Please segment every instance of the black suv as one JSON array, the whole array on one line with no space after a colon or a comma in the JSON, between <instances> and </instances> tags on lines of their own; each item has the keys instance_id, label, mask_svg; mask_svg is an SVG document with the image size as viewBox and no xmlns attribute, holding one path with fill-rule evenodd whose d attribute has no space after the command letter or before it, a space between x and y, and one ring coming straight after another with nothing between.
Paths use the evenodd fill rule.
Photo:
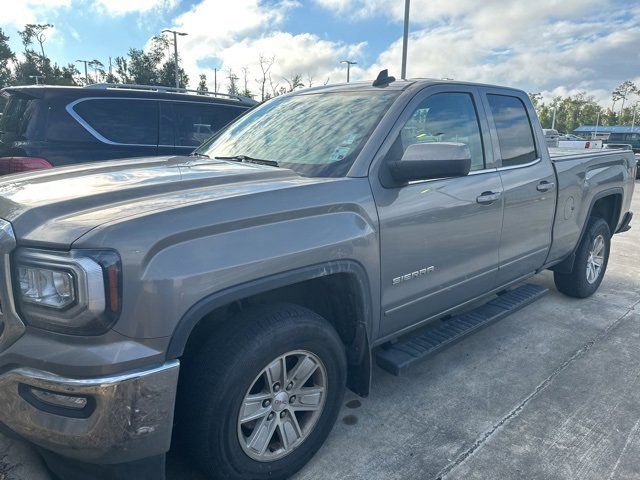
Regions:
<instances>
[{"instance_id":1,"label":"black suv","mask_svg":"<svg viewBox=\"0 0 640 480\"><path fill-rule=\"evenodd\" d=\"M7 101L0 122L0 175L24 171L78 163L129 157L182 154L188 153L221 128L257 103L249 98L214 93L200 94L194 91L163 87L117 84L97 84L83 87L26 86L6 88L0 91Z\"/></svg>"}]
</instances>

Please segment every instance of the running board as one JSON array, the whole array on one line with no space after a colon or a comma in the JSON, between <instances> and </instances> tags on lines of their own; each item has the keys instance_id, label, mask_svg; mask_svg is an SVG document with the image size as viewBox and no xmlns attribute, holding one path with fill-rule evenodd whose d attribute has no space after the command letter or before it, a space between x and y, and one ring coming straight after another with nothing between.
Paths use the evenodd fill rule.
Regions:
<instances>
[{"instance_id":1,"label":"running board","mask_svg":"<svg viewBox=\"0 0 640 480\"><path fill-rule=\"evenodd\" d=\"M379 349L376 353L377 364L383 369L394 375L400 375L409 367L415 363L438 352L471 334L523 308L548 293L548 289L537 285L527 284L503 292L487 303L467 312L449 318L440 322L439 326L402 338L388 347Z\"/></svg>"}]
</instances>

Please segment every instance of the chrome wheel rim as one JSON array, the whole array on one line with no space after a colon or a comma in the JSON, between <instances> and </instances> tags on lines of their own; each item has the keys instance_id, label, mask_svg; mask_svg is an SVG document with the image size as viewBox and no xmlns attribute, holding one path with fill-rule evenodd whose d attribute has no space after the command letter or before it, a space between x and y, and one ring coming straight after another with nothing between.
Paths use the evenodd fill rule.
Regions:
<instances>
[{"instance_id":1,"label":"chrome wheel rim","mask_svg":"<svg viewBox=\"0 0 640 480\"><path fill-rule=\"evenodd\" d=\"M605 243L603 235L599 235L593 240L587 261L586 272L587 283L594 284L599 277L601 273L604 261Z\"/></svg>"},{"instance_id":2,"label":"chrome wheel rim","mask_svg":"<svg viewBox=\"0 0 640 480\"><path fill-rule=\"evenodd\" d=\"M238 438L243 451L252 459L263 462L275 461L288 455L300 446L312 431L324 408L327 391L327 376L325 367L319 357L309 351L295 350L280 356L267 365L254 380L244 396L238 417L237 428Z\"/></svg>"}]
</instances>

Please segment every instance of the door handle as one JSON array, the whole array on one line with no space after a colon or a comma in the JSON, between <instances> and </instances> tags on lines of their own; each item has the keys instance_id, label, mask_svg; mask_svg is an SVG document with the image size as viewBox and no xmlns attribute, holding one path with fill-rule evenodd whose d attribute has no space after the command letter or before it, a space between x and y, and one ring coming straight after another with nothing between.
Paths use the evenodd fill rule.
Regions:
<instances>
[{"instance_id":1,"label":"door handle","mask_svg":"<svg viewBox=\"0 0 640 480\"><path fill-rule=\"evenodd\" d=\"M538 191L542 192L546 192L554 188L556 184L552 182L542 181L536 187Z\"/></svg>"},{"instance_id":2,"label":"door handle","mask_svg":"<svg viewBox=\"0 0 640 480\"><path fill-rule=\"evenodd\" d=\"M501 192L497 192L487 191L488 192L484 192L476 198L477 203L485 205L489 205L500 199L501 195Z\"/></svg>"}]
</instances>

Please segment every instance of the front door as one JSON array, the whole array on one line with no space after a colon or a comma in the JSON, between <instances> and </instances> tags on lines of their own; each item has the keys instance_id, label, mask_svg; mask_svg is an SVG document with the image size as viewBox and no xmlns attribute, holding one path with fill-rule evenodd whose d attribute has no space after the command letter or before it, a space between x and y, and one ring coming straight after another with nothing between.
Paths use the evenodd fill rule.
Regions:
<instances>
[{"instance_id":1,"label":"front door","mask_svg":"<svg viewBox=\"0 0 640 480\"><path fill-rule=\"evenodd\" d=\"M381 335L391 334L441 313L494 288L499 260L498 251L502 219L502 187L500 177L493 164L493 155L484 115L478 115L482 106L473 87L429 87L413 99L394 128L378 159L379 173L384 169L384 162L400 159L408 145L420 142L455 142L468 144L472 158L471 174L464 177L415 182L399 187L385 187L379 175L373 174L371 180L379 216L381 244L382 306Z\"/></svg>"}]
</instances>

